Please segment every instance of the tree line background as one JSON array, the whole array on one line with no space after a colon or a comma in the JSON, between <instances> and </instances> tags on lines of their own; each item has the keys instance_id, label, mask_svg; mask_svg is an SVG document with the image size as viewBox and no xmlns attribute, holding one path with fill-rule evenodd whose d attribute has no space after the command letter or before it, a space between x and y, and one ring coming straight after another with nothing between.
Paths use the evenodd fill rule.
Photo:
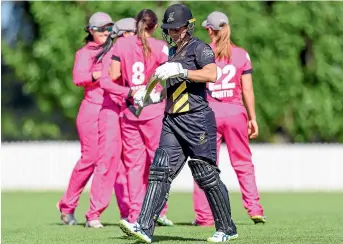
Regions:
<instances>
[{"instance_id":1,"label":"tree line background","mask_svg":"<svg viewBox=\"0 0 343 244\"><path fill-rule=\"evenodd\" d=\"M343 2L221 2L217 1L205 2L184 2L190 7L196 20L196 29L194 35L208 43L207 33L201 27L201 23L210 12L218 10L224 12L229 16L233 41L236 45L244 47L250 54L254 70L253 76L256 100L257 116L261 132L256 142L343 142L343 6ZM1 81L1 131L2 141L25 140L77 140L75 120L84 90L75 86L72 81L72 70L75 52L83 45L83 39L86 35L83 30L91 14L98 11L108 12L115 21L125 17L134 17L141 9L150 8L156 12L161 23L163 13L168 6L176 1L128 2L73 1L73 2L2 2L2 10L12 11L6 25L2 22L1 64L2 68ZM160 27L154 37L162 38Z\"/></svg>"}]
</instances>

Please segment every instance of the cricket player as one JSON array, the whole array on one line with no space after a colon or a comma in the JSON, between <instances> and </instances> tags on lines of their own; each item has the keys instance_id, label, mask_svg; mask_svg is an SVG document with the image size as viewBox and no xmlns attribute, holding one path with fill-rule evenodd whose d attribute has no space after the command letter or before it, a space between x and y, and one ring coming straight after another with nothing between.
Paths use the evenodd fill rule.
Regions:
<instances>
[{"instance_id":1,"label":"cricket player","mask_svg":"<svg viewBox=\"0 0 343 244\"><path fill-rule=\"evenodd\" d=\"M260 203L260 199L256 184L254 168L252 161L252 155L249 146L249 135L253 140L258 134L258 125L256 121L254 94L252 80L252 73L253 71L249 55L245 49L235 46L230 39L230 29L228 17L222 12L215 11L208 15L207 20L203 21L203 26L207 31L211 41L210 45L214 51L218 68L217 80L216 83L208 84L208 98L210 106L215 113L217 125L217 165L219 162L219 151L223 138L226 143L232 166L236 173L240 186L244 206L254 223L265 223L266 219L264 216L263 209ZM212 225L214 222L208 202L205 195L195 183L194 190L194 208L196 215L195 225ZM245 109L242 98L243 96L246 107Z\"/></svg>"},{"instance_id":2,"label":"cricket player","mask_svg":"<svg viewBox=\"0 0 343 244\"><path fill-rule=\"evenodd\" d=\"M78 204L79 197L92 174L93 178L90 195L90 208L86 215L87 221L85 226L98 228L102 226L99 220L99 215L108 204L112 194L106 194L112 189L114 181L109 180L109 167L106 160L99 159L99 152L107 149L99 148L99 131L101 137L108 127L104 119L104 125L98 121L101 116L107 116L114 117L118 116L119 108L113 107L111 111L107 111L100 115L100 112L104 105L111 106L112 102L104 98L104 91L100 87L98 82L101 75L102 63L106 58L97 62L95 58L101 47L106 41L111 32L114 23L108 14L101 12L97 12L90 17L89 22L85 30L89 34L86 38L86 45L76 52L73 73L73 80L76 85L84 88L84 96L77 116L76 123L81 145L81 157L73 169L69 184L67 190L57 204L57 206L61 213L61 219L64 224L69 225L76 225L77 222L74 216L74 211ZM117 128L119 123L112 125L116 128L111 133L118 134Z\"/></svg>"},{"instance_id":3,"label":"cricket player","mask_svg":"<svg viewBox=\"0 0 343 244\"><path fill-rule=\"evenodd\" d=\"M108 155L106 160L111 168L111 180L113 173L116 174L114 182L114 188L118 205L120 212L121 219L127 219L129 215L130 203L127 182L127 173L121 156L118 163L117 156L122 154L122 145L121 134L111 132L121 130L119 121L117 117L106 116L108 117L100 117L100 119L104 118L105 122L108 126L108 134L102 133L100 141L103 141L101 149L105 149L102 154L99 151L99 155ZM102 46L101 50L96 57L98 60L103 59L103 67L102 74L99 80L100 87L104 90L105 98L111 99L116 105L120 107L120 115L123 104L123 100L129 99L136 92L122 85L123 81L119 78L113 81L109 75L109 68L112 61L111 57L114 50L113 41L116 37L123 38L134 35L136 31L136 20L132 18L124 18L115 23L113 32ZM108 108L104 108L104 112L108 110ZM108 156L112 156L110 161ZM113 154L115 151L116 155Z\"/></svg>"},{"instance_id":4,"label":"cricket player","mask_svg":"<svg viewBox=\"0 0 343 244\"><path fill-rule=\"evenodd\" d=\"M127 219L129 215L130 203L129 195L128 191L127 172L126 168L123 163L123 158L119 164L117 175L115 181L114 187L116 198L120 213L121 219ZM116 38L123 38L135 35L136 33L136 20L133 18L124 18L119 20L115 22L116 32ZM118 84L122 84L121 78L120 80ZM122 98L119 105L122 106ZM111 50L111 58L112 56L113 50Z\"/></svg>"},{"instance_id":5,"label":"cricket player","mask_svg":"<svg viewBox=\"0 0 343 244\"><path fill-rule=\"evenodd\" d=\"M156 149L159 141L165 104L161 102L152 105L145 109L138 119L135 115L136 108L132 101L126 100L122 107L121 127L123 147L123 159L127 174L128 188L130 203L129 213L127 220L121 220L127 223L134 223L137 221L147 187L148 181L148 172ZM152 35L157 27L157 16L151 9L145 9L138 13L136 18L137 32L137 36L129 36L125 38L119 38L114 45L111 68L110 72L112 80L116 80L121 77L124 86L130 87L131 91L137 91L145 86L157 67L168 60L168 48L166 43L153 38ZM174 224L166 216L167 206L164 206L164 209L158 221L162 225L170 226ZM157 87L160 91L163 87Z\"/></svg>"},{"instance_id":6,"label":"cricket player","mask_svg":"<svg viewBox=\"0 0 343 244\"><path fill-rule=\"evenodd\" d=\"M217 72L214 55L212 48L192 35L195 21L189 8L181 4L174 4L167 8L164 14L162 27L165 38L169 44L175 44L170 50L169 61L156 69L155 74L159 79L166 80L167 85L166 92L167 97L162 131L158 149L156 151L153 162L150 168L148 189L145 196L143 205L137 223L131 224L120 222L121 227L125 232L147 243L152 243L156 220L167 200L171 184L184 165L189 156L188 164L195 180L199 186L205 193L210 205L215 220L216 232L207 240L211 242L222 243L238 237L236 227L231 218L230 203L227 189L219 177L219 171L216 165L217 154L216 149L216 123L214 113L208 105L206 98L206 82L216 82ZM135 103L141 104L143 97L136 95ZM149 99L154 102L155 94Z\"/></svg>"}]
</instances>

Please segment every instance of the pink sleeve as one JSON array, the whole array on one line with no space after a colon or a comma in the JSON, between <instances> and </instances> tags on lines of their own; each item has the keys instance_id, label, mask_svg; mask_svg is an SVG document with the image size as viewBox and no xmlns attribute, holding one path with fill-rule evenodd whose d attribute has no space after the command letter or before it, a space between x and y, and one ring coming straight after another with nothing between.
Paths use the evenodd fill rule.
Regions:
<instances>
[{"instance_id":1,"label":"pink sleeve","mask_svg":"<svg viewBox=\"0 0 343 244\"><path fill-rule=\"evenodd\" d=\"M119 85L112 81L111 77L107 76L102 76L101 78L100 76L99 83L101 88L114 95L116 95L120 96L124 98L127 98L130 88Z\"/></svg>"},{"instance_id":2,"label":"pink sleeve","mask_svg":"<svg viewBox=\"0 0 343 244\"><path fill-rule=\"evenodd\" d=\"M115 60L120 62L121 53L120 52L120 43L121 43L120 39L118 39L113 46L112 60Z\"/></svg>"},{"instance_id":3,"label":"pink sleeve","mask_svg":"<svg viewBox=\"0 0 343 244\"><path fill-rule=\"evenodd\" d=\"M162 64L168 61L169 51L168 47L163 41L162 49L160 53L160 57L159 60L160 64Z\"/></svg>"},{"instance_id":4,"label":"pink sleeve","mask_svg":"<svg viewBox=\"0 0 343 244\"><path fill-rule=\"evenodd\" d=\"M253 73L253 70L249 54L246 51L245 53L244 56L245 54L244 60L245 60L243 69L243 73L241 74L246 74Z\"/></svg>"},{"instance_id":5,"label":"pink sleeve","mask_svg":"<svg viewBox=\"0 0 343 244\"><path fill-rule=\"evenodd\" d=\"M100 78L99 79L99 84L101 88L110 93L116 95L120 96L124 98L127 98L130 88L119 85L112 81L112 79L109 74L108 70L108 66L104 66L102 71L101 74L102 74Z\"/></svg>"},{"instance_id":6,"label":"pink sleeve","mask_svg":"<svg viewBox=\"0 0 343 244\"><path fill-rule=\"evenodd\" d=\"M76 86L85 86L93 82L93 79L92 72L90 71L93 65L93 64L87 53L81 50L80 50L76 53L75 57L73 71L73 81Z\"/></svg>"}]
</instances>

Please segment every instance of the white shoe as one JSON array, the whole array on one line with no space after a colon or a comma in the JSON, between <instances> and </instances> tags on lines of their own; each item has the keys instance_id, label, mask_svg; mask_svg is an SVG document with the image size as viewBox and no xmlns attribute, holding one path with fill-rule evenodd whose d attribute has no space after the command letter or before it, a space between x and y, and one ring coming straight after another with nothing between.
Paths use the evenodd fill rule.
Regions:
<instances>
[{"instance_id":1,"label":"white shoe","mask_svg":"<svg viewBox=\"0 0 343 244\"><path fill-rule=\"evenodd\" d=\"M101 228L105 227L101 224L100 220L90 220L92 221L87 221L85 225L85 227L94 228Z\"/></svg>"},{"instance_id":2,"label":"white shoe","mask_svg":"<svg viewBox=\"0 0 343 244\"><path fill-rule=\"evenodd\" d=\"M152 241L152 239L147 235L145 233L141 228L139 224L137 223L132 224L127 221L123 220L122 219L119 223L119 225L122 231L126 234L131 237L131 236L137 239L146 243L151 243Z\"/></svg>"},{"instance_id":3,"label":"white shoe","mask_svg":"<svg viewBox=\"0 0 343 244\"><path fill-rule=\"evenodd\" d=\"M207 240L208 242L215 243L219 243L228 242L230 240L236 239L238 238L238 234L228 235L222 232L215 232L211 238L210 236Z\"/></svg>"},{"instance_id":4,"label":"white shoe","mask_svg":"<svg viewBox=\"0 0 343 244\"><path fill-rule=\"evenodd\" d=\"M170 219L169 220L165 214L164 216L162 216L158 217L157 222L160 226L172 226L174 225L172 221Z\"/></svg>"},{"instance_id":5,"label":"white shoe","mask_svg":"<svg viewBox=\"0 0 343 244\"><path fill-rule=\"evenodd\" d=\"M150 243L152 242L152 238L151 238L143 231L138 223L135 223L134 225L134 229L133 236L137 239L146 243Z\"/></svg>"},{"instance_id":6,"label":"white shoe","mask_svg":"<svg viewBox=\"0 0 343 244\"><path fill-rule=\"evenodd\" d=\"M124 233L129 236L132 236L134 231L134 224L133 224L129 222L125 219L121 219L119 223L119 226Z\"/></svg>"}]
</instances>

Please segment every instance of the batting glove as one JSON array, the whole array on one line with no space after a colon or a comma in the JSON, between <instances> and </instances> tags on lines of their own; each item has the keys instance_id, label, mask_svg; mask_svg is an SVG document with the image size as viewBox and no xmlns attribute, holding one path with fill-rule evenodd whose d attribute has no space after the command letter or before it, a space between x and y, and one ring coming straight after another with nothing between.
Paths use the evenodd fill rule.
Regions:
<instances>
[{"instance_id":1,"label":"batting glove","mask_svg":"<svg viewBox=\"0 0 343 244\"><path fill-rule=\"evenodd\" d=\"M169 78L175 78L179 77L183 78L187 78L188 74L188 70L183 68L181 64L182 63L172 62L168 62L158 67L155 71L155 76L160 79L165 80Z\"/></svg>"},{"instance_id":2,"label":"batting glove","mask_svg":"<svg viewBox=\"0 0 343 244\"><path fill-rule=\"evenodd\" d=\"M145 87L143 87L139 89L134 93L133 97L135 105L136 104L138 104L138 105L143 103L143 100L145 96L146 92L146 91Z\"/></svg>"},{"instance_id":3,"label":"batting glove","mask_svg":"<svg viewBox=\"0 0 343 244\"><path fill-rule=\"evenodd\" d=\"M157 103L161 102L161 94L160 92L156 92L155 89L153 89L149 96L149 100L144 103L144 99L146 92L145 88L140 88L136 93L134 97L134 103L142 107L148 106L148 105Z\"/></svg>"}]
</instances>

